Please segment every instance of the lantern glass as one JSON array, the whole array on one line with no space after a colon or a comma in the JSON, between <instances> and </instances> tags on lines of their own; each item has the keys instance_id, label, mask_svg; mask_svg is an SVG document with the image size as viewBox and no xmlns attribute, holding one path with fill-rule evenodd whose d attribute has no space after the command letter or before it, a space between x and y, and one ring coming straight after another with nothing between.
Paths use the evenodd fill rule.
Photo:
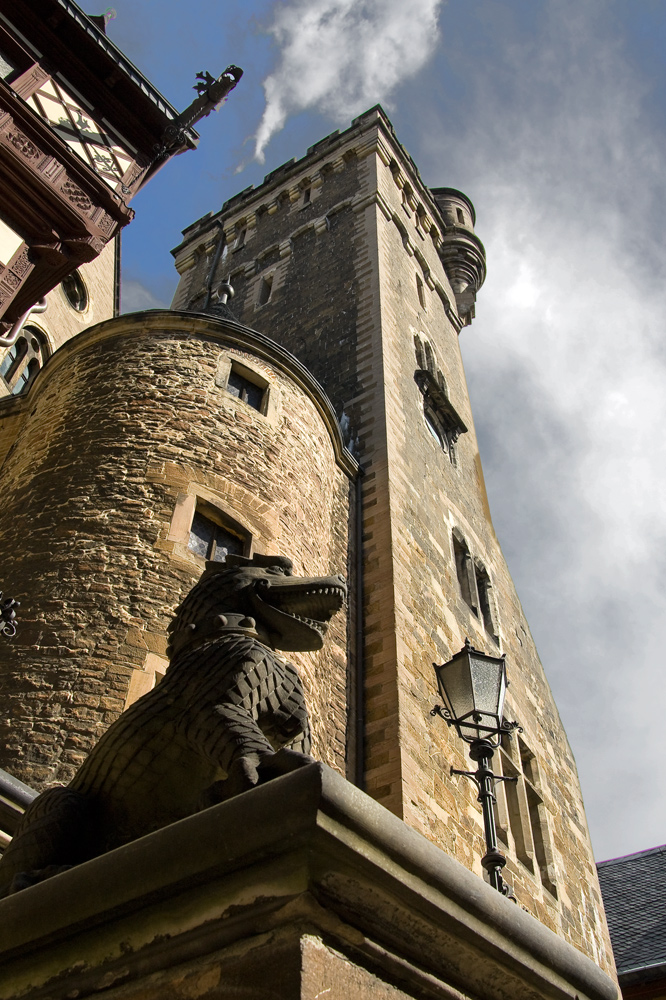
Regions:
<instances>
[{"instance_id":1,"label":"lantern glass","mask_svg":"<svg viewBox=\"0 0 666 1000\"><path fill-rule=\"evenodd\" d=\"M488 656L467 646L446 664L435 666L440 693L461 738L469 741L490 736L500 730L506 686L506 671L504 658Z\"/></svg>"}]
</instances>

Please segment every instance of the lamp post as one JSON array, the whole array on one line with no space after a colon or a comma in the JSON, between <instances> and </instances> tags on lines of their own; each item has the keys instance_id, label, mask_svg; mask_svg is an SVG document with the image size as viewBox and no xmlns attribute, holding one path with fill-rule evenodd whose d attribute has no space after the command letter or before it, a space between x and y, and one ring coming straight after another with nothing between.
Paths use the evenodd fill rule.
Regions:
<instances>
[{"instance_id":1,"label":"lamp post","mask_svg":"<svg viewBox=\"0 0 666 1000\"><path fill-rule=\"evenodd\" d=\"M509 885L502 879L502 872L507 860L498 848L493 806L496 801L494 791L496 782L518 779L494 774L491 765L494 752L501 744L502 735L510 735L516 729L522 730L517 722L502 722L502 714L507 685L505 656L492 656L475 650L468 638L462 650L445 664L434 664L439 691L446 706L437 705L430 711L432 716L438 715L455 727L461 739L469 744L469 756L478 765L475 773L451 768L451 774L459 774L470 778L476 783L482 808L486 845L486 852L481 862L488 874L491 885L504 895L512 896Z\"/></svg>"}]
</instances>

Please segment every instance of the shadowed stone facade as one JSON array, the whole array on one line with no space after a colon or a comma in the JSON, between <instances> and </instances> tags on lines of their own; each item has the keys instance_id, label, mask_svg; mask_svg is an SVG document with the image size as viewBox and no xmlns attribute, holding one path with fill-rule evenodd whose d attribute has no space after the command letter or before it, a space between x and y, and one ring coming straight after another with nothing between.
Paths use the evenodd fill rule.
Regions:
<instances>
[{"instance_id":1,"label":"shadowed stone facade","mask_svg":"<svg viewBox=\"0 0 666 1000\"><path fill-rule=\"evenodd\" d=\"M497 1000L616 1000L616 986L595 964L462 867L326 766L314 764L189 818L2 901L0 996L63 999L92 996L121 1000L219 1000L240 996L256 1000L302 1000L325 996L337 1000L399 1000L410 997L462 1000L471 996Z\"/></svg>"}]
</instances>

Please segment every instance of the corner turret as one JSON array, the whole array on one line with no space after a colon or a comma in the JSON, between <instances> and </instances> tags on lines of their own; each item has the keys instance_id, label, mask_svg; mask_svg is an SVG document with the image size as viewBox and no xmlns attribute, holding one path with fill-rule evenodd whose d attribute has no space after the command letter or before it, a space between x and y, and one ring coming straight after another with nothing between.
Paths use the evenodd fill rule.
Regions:
<instances>
[{"instance_id":1,"label":"corner turret","mask_svg":"<svg viewBox=\"0 0 666 1000\"><path fill-rule=\"evenodd\" d=\"M441 214L444 225L442 242L439 246L439 254L455 295L458 312L467 326L474 317L474 306L477 293L485 280L486 272L486 258L484 246L474 232L475 212L472 202L461 192L451 188L431 188L431 193Z\"/></svg>"}]
</instances>

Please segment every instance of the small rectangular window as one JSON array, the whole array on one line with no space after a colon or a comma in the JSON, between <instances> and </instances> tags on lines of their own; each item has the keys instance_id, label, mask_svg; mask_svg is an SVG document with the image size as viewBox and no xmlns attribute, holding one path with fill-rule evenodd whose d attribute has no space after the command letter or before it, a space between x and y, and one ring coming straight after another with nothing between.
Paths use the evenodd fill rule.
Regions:
<instances>
[{"instance_id":1,"label":"small rectangular window","mask_svg":"<svg viewBox=\"0 0 666 1000\"><path fill-rule=\"evenodd\" d=\"M265 392L265 386L261 386L251 381L245 377L232 366L226 387L228 392L256 410L261 412L264 400Z\"/></svg>"},{"instance_id":2,"label":"small rectangular window","mask_svg":"<svg viewBox=\"0 0 666 1000\"><path fill-rule=\"evenodd\" d=\"M246 547L246 540L220 523L213 520L203 514L200 510L196 510L193 519L191 527L188 548L197 555L205 559L221 562L225 562L227 554L234 554L243 555Z\"/></svg>"},{"instance_id":3,"label":"small rectangular window","mask_svg":"<svg viewBox=\"0 0 666 1000\"><path fill-rule=\"evenodd\" d=\"M426 306L424 284L420 276L417 273L416 278L417 292L419 301L421 308L425 310Z\"/></svg>"},{"instance_id":4,"label":"small rectangular window","mask_svg":"<svg viewBox=\"0 0 666 1000\"><path fill-rule=\"evenodd\" d=\"M456 209L458 223L464 225L465 221L464 215L463 211L459 208Z\"/></svg>"},{"instance_id":5,"label":"small rectangular window","mask_svg":"<svg viewBox=\"0 0 666 1000\"><path fill-rule=\"evenodd\" d=\"M311 187L306 187L303 192L303 205L309 204L311 200Z\"/></svg>"}]
</instances>

